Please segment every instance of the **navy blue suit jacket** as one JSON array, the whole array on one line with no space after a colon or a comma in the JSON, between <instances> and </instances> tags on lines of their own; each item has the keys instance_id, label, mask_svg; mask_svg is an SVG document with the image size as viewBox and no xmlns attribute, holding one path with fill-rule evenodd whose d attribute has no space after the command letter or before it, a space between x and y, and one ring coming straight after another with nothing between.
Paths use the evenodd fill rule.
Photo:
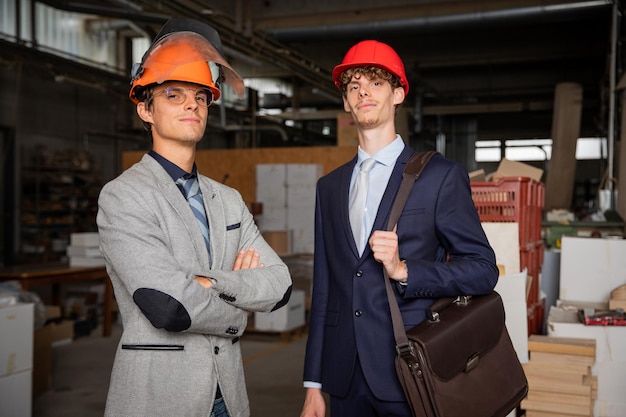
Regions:
<instances>
[{"instance_id":1,"label":"navy blue suit jacket","mask_svg":"<svg viewBox=\"0 0 626 417\"><path fill-rule=\"evenodd\" d=\"M349 221L349 187L356 158L318 180L316 199L314 268L312 303L303 380L321 382L323 391L336 396L344 396L347 392L356 361L360 361L365 376L374 394L381 400L400 401L405 399L394 368L395 343L381 264L375 261L368 244L362 256L358 256ZM487 240L472 199L467 171L461 166L437 154L431 160L414 186L398 223L400 257L406 261L409 273L408 285L402 289L399 284L393 285L406 329L425 319L427 307L437 298L447 296L484 294L490 292L497 282L498 274L494 253ZM406 146L397 161L384 194L372 230L385 230L392 204L402 178L402 172L413 150Z\"/></svg>"}]
</instances>

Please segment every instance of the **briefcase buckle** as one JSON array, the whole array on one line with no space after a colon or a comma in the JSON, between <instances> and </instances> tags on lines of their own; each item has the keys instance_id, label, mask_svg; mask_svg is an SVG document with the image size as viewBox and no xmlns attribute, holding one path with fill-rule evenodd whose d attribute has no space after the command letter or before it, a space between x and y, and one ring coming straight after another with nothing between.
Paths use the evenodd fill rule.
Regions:
<instances>
[{"instance_id":1,"label":"briefcase buckle","mask_svg":"<svg viewBox=\"0 0 626 417\"><path fill-rule=\"evenodd\" d=\"M405 360L410 359L416 359L416 356L415 351L412 345L410 344L406 344L402 345L398 345L396 346L396 350L398 355Z\"/></svg>"},{"instance_id":2,"label":"briefcase buckle","mask_svg":"<svg viewBox=\"0 0 626 417\"><path fill-rule=\"evenodd\" d=\"M468 304L471 298L471 295L461 295L463 296L458 296L454 302L462 306L464 306Z\"/></svg>"}]
</instances>

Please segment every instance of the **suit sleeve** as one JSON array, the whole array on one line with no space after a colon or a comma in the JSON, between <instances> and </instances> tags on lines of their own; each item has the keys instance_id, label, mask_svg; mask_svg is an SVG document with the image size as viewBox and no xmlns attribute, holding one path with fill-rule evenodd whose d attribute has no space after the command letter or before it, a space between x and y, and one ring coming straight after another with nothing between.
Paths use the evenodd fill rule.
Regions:
<instances>
[{"instance_id":1,"label":"suit sleeve","mask_svg":"<svg viewBox=\"0 0 626 417\"><path fill-rule=\"evenodd\" d=\"M324 328L325 318L327 307L329 281L329 276L325 245L323 235L323 228L320 204L319 182L317 188L315 216L315 235L313 285L311 305L311 309L309 315L309 327L304 368L304 381L315 382L321 383L321 377Z\"/></svg>"},{"instance_id":2,"label":"suit sleeve","mask_svg":"<svg viewBox=\"0 0 626 417\"><path fill-rule=\"evenodd\" d=\"M422 297L435 298L465 294L470 295L477 295L490 292L495 287L498 277L498 271L495 261L495 255L486 237L472 199L468 175L460 165L452 164L447 167L433 159L436 165L427 177L427 170L417 182L428 183L423 189L423 195L433 199L424 210L424 217L429 225L424 227L415 239L420 243L412 245L399 244L401 249L408 247L414 250L400 255L406 260L409 272L408 284L404 293L404 298Z\"/></svg>"}]
</instances>

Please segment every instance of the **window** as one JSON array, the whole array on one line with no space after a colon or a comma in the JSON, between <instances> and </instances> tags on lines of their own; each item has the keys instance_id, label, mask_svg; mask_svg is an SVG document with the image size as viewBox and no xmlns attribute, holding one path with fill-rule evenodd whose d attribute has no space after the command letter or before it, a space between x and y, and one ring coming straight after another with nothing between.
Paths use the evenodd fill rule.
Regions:
<instances>
[{"instance_id":1,"label":"window","mask_svg":"<svg viewBox=\"0 0 626 417\"><path fill-rule=\"evenodd\" d=\"M550 160L552 148L552 139L521 139L517 140L507 139L505 140L482 140L476 141L475 148L475 158L477 162L497 162L504 158L517 161L541 161ZM605 159L607 156L607 138L595 137L597 138L581 138L577 139L576 156L576 160L584 160Z\"/></svg>"}]
</instances>

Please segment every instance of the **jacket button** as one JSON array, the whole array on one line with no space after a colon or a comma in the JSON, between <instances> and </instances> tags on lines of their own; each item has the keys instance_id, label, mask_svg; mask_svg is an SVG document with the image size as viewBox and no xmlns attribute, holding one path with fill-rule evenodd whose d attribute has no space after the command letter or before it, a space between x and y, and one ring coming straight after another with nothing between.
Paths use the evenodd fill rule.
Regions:
<instances>
[{"instance_id":1,"label":"jacket button","mask_svg":"<svg viewBox=\"0 0 626 417\"><path fill-rule=\"evenodd\" d=\"M220 351L219 347L215 346L217 347L214 347L214 352L215 354L219 354L219 349Z\"/></svg>"},{"instance_id":2,"label":"jacket button","mask_svg":"<svg viewBox=\"0 0 626 417\"><path fill-rule=\"evenodd\" d=\"M362 315L362 311L360 310L356 310L355 312L355 316L358 317L360 317Z\"/></svg>"},{"instance_id":3,"label":"jacket button","mask_svg":"<svg viewBox=\"0 0 626 417\"><path fill-rule=\"evenodd\" d=\"M363 276L363 272L360 270L356 272L356 276L358 277L362 277Z\"/></svg>"}]
</instances>

